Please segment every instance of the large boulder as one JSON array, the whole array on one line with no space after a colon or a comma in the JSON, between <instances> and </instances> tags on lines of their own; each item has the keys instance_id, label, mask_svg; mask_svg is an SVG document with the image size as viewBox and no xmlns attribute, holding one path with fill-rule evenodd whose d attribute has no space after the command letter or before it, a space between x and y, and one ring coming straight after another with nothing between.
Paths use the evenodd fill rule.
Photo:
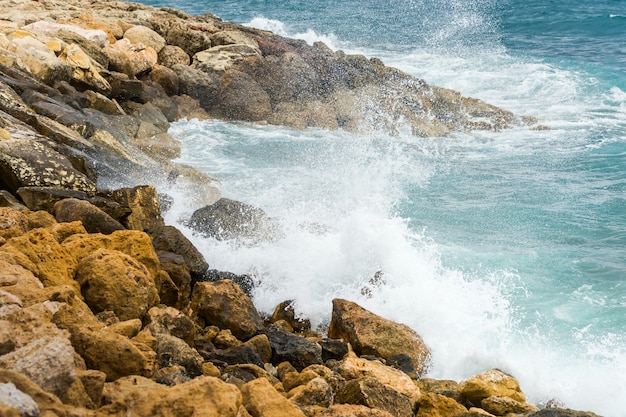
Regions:
<instances>
[{"instance_id":1,"label":"large boulder","mask_svg":"<svg viewBox=\"0 0 626 417\"><path fill-rule=\"evenodd\" d=\"M109 310L113 311L120 320L126 320L143 317L150 307L156 305L159 301L158 291L153 278L145 266L130 256L118 251L105 249L100 249L81 260L77 268L76 279L80 285L86 301L95 313Z\"/></svg>"},{"instance_id":2,"label":"large boulder","mask_svg":"<svg viewBox=\"0 0 626 417\"><path fill-rule=\"evenodd\" d=\"M420 375L427 371L429 365L430 351L418 334L406 325L394 322L377 315L361 307L355 303L341 299L334 299L332 317L329 332L329 338L342 339L351 344L355 352L359 355L374 355L386 359L402 354L407 354L411 358L415 372Z\"/></svg>"},{"instance_id":3,"label":"large boulder","mask_svg":"<svg viewBox=\"0 0 626 417\"><path fill-rule=\"evenodd\" d=\"M497 369L492 369L471 377L461 382L458 390L464 395L471 404L479 406L483 400L489 397L507 397L522 403L526 403L526 398L519 385L518 381L513 377Z\"/></svg>"},{"instance_id":4,"label":"large boulder","mask_svg":"<svg viewBox=\"0 0 626 417\"><path fill-rule=\"evenodd\" d=\"M250 299L237 284L229 280L223 280L215 282L201 282L196 284L193 290L191 307L197 319L203 327L207 325L215 325L224 329L230 329L235 337L241 340L246 340L257 334L263 327L263 320Z\"/></svg>"},{"instance_id":5,"label":"large boulder","mask_svg":"<svg viewBox=\"0 0 626 417\"><path fill-rule=\"evenodd\" d=\"M166 225L155 228L151 233L152 243L157 252L169 252L181 255L192 277L198 279L204 275L209 267L203 256L188 238L178 229L173 226Z\"/></svg>"},{"instance_id":6,"label":"large boulder","mask_svg":"<svg viewBox=\"0 0 626 417\"><path fill-rule=\"evenodd\" d=\"M213 204L204 207L195 211L192 215L189 222L189 226L196 231L206 236L221 240L238 239L249 239L255 241L261 239L271 239L276 237L278 227L273 219L266 215L262 209L237 201L225 198L221 198Z\"/></svg>"},{"instance_id":7,"label":"large boulder","mask_svg":"<svg viewBox=\"0 0 626 417\"><path fill-rule=\"evenodd\" d=\"M243 72L232 69L226 71L220 80L217 94L218 98L214 110L222 117L229 120L260 121L268 120L272 113L272 109L269 96L251 76Z\"/></svg>"},{"instance_id":8,"label":"large boulder","mask_svg":"<svg viewBox=\"0 0 626 417\"><path fill-rule=\"evenodd\" d=\"M132 188L122 188L115 190L112 194L113 199L121 205L130 209L130 213L124 220L125 228L149 232L154 229L163 226L164 222L161 213L159 199L156 189L152 186L145 185Z\"/></svg>"}]
</instances>

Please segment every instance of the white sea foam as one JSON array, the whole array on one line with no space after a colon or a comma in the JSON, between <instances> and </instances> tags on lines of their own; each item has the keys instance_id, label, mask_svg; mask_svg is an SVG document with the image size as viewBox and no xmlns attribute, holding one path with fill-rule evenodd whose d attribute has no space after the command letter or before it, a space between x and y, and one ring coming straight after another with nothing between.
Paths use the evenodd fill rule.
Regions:
<instances>
[{"instance_id":1,"label":"white sea foam","mask_svg":"<svg viewBox=\"0 0 626 417\"><path fill-rule=\"evenodd\" d=\"M332 49L336 50L340 48L340 44L336 36L331 33L329 34L320 34L312 29L309 29L304 32L301 32L290 30L286 24L278 20L258 16L243 25L259 29L267 30L279 35L291 38L304 40L311 45L316 42L323 42Z\"/></svg>"},{"instance_id":2,"label":"white sea foam","mask_svg":"<svg viewBox=\"0 0 626 417\"><path fill-rule=\"evenodd\" d=\"M492 268L476 263L454 268L442 259L444 253L471 259L473 248L437 241L426 225L413 223L408 216L402 217L398 207L415 193L428 190L434 178L463 164L489 163L500 154L514 160L528 155L549 164L551 155L574 155L582 149L598 149L620 140L620 136L606 133L626 128L625 93L616 86L603 86L588 73L535 60L512 57L501 51L461 55L415 50L407 54L355 48L354 52L382 56L384 61L435 84L460 90L463 94L478 97L518 113L538 117L551 131L532 131L522 126L497 135L487 132L442 139L367 137L358 138L341 132L295 131L278 127L196 121L173 124L171 133L183 141L183 161L223 180L223 194L261 207L281 222L286 234L280 239L255 246L199 238L183 227L214 268L255 275L258 285L255 291L255 304L266 313L284 299L295 299L297 309L317 326L329 323L332 297L349 298L383 316L409 324L422 335L433 351L432 377L460 379L496 366L516 376L531 402L544 403L554 398L571 408L589 410L608 417L626 417L626 342L623 335L599 329L601 318L591 317L587 326L578 326L584 309L616 308L620 301L607 302L606 294L587 283L568 292L547 294L546 306L526 304L540 283L530 280L510 267ZM294 37L282 22L261 18L248 24ZM189 216L189 208L180 203L165 218L173 224ZM341 43L312 32L306 42L321 40L332 46ZM384 284L377 286L369 282L377 271L383 271ZM576 183L567 178L571 192L575 192ZM529 263L538 257L528 248ZM507 174L527 175L512 168ZM427 205L420 210L437 210ZM184 193L176 198L184 203Z\"/></svg>"}]
</instances>

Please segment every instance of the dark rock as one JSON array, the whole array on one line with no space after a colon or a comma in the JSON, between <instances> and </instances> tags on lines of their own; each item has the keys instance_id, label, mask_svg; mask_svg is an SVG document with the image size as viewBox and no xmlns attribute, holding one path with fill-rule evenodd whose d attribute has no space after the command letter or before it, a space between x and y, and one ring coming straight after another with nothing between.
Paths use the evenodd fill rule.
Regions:
<instances>
[{"instance_id":1,"label":"dark rock","mask_svg":"<svg viewBox=\"0 0 626 417\"><path fill-rule=\"evenodd\" d=\"M65 81L61 81L56 83L54 87L62 94L61 99L67 104L75 108L85 108L91 106L91 101L86 93L80 92L72 85Z\"/></svg>"},{"instance_id":2,"label":"dark rock","mask_svg":"<svg viewBox=\"0 0 626 417\"><path fill-rule=\"evenodd\" d=\"M50 147L35 140L15 138L11 140L0 140L0 186L14 193L18 188L31 186L40 187L53 187L81 191L91 194L95 193L96 188L94 183L72 166L68 159Z\"/></svg>"},{"instance_id":3,"label":"dark rock","mask_svg":"<svg viewBox=\"0 0 626 417\"><path fill-rule=\"evenodd\" d=\"M413 417L415 413L412 401L407 397L375 379L371 377L365 377L348 381L336 391L334 402L340 404L347 404L364 405L372 408L384 410L397 417Z\"/></svg>"},{"instance_id":4,"label":"dark rock","mask_svg":"<svg viewBox=\"0 0 626 417\"><path fill-rule=\"evenodd\" d=\"M28 208L33 211L42 210L52 213L54 212L54 205L61 200L69 198L74 198L84 200L88 197L85 192L48 187L22 187L18 189L17 193Z\"/></svg>"},{"instance_id":5,"label":"dark rock","mask_svg":"<svg viewBox=\"0 0 626 417\"><path fill-rule=\"evenodd\" d=\"M56 121L69 128L76 131L84 137L88 137L92 135L95 129L88 116L71 106L53 99L36 91L28 90L21 95L25 102L29 104L37 113Z\"/></svg>"},{"instance_id":6,"label":"dark rock","mask_svg":"<svg viewBox=\"0 0 626 417\"><path fill-rule=\"evenodd\" d=\"M241 340L246 340L257 334L263 327L262 319L251 300L241 289L237 284L229 280L223 280L215 282L198 282L193 289L191 307L197 320L201 326L214 325L224 329L230 329L233 335Z\"/></svg>"},{"instance_id":7,"label":"dark rock","mask_svg":"<svg viewBox=\"0 0 626 417\"><path fill-rule=\"evenodd\" d=\"M285 361L289 362L299 371L310 365L317 364L322 364L322 350L321 346L302 337L296 336L274 325L269 325L264 332L268 336L272 350L272 363L278 364Z\"/></svg>"},{"instance_id":8,"label":"dark rock","mask_svg":"<svg viewBox=\"0 0 626 417\"><path fill-rule=\"evenodd\" d=\"M238 201L222 198L213 204L204 207L195 211L190 218L189 225L192 229L207 237L211 237L220 240L226 240L239 238L256 240L261 239L273 239L277 233L277 225L272 219L268 217L262 209Z\"/></svg>"},{"instance_id":9,"label":"dark rock","mask_svg":"<svg viewBox=\"0 0 626 417\"><path fill-rule=\"evenodd\" d=\"M332 339L325 338L317 343L322 347L322 358L325 364L329 360L341 360L348 352L348 344L340 340Z\"/></svg>"},{"instance_id":10,"label":"dark rock","mask_svg":"<svg viewBox=\"0 0 626 417\"><path fill-rule=\"evenodd\" d=\"M154 247L157 252L171 252L182 256L192 278L196 280L202 280L209 266L203 256L191 242L180 230L173 226L164 225L154 228L151 232L152 242Z\"/></svg>"},{"instance_id":11,"label":"dark rock","mask_svg":"<svg viewBox=\"0 0 626 417\"><path fill-rule=\"evenodd\" d=\"M28 208L24 205L15 197L12 194L5 190L0 190L0 207L9 207L19 211L27 210Z\"/></svg>"},{"instance_id":12,"label":"dark rock","mask_svg":"<svg viewBox=\"0 0 626 417\"><path fill-rule=\"evenodd\" d=\"M230 365L241 364L253 364L262 367L264 366L263 362L257 353L250 346L244 345L237 346L234 346L227 349L221 349L223 350L216 349L212 351L200 351L205 360L213 362L220 361Z\"/></svg>"},{"instance_id":13,"label":"dark rock","mask_svg":"<svg viewBox=\"0 0 626 417\"><path fill-rule=\"evenodd\" d=\"M173 283L176 287L177 297L176 301L172 304L167 304L182 310L186 310L189 306L191 295L191 281L192 281L189 269L182 255L176 254L172 252L162 251L157 251L161 267L170 277ZM163 297L161 296L162 301L163 303Z\"/></svg>"},{"instance_id":14,"label":"dark rock","mask_svg":"<svg viewBox=\"0 0 626 417\"><path fill-rule=\"evenodd\" d=\"M411 357L406 354L400 354L391 357L386 360L386 365L393 367L402 371L407 374L411 375L415 375L415 369Z\"/></svg>"},{"instance_id":15,"label":"dark rock","mask_svg":"<svg viewBox=\"0 0 626 417\"><path fill-rule=\"evenodd\" d=\"M232 120L257 121L267 120L272 113L272 109L269 95L261 87L251 76L243 72L235 70L227 70L221 78L218 88L218 99L214 109L223 117Z\"/></svg>"},{"instance_id":16,"label":"dark rock","mask_svg":"<svg viewBox=\"0 0 626 417\"><path fill-rule=\"evenodd\" d=\"M55 203L54 207L54 211L57 222L70 222L80 220L88 233L98 233L109 234L117 230L125 230L124 226L100 209L87 201L81 200L74 198L68 198Z\"/></svg>"},{"instance_id":17,"label":"dark rock","mask_svg":"<svg viewBox=\"0 0 626 417\"><path fill-rule=\"evenodd\" d=\"M294 300L287 300L277 305L272 315L271 320L273 323L279 320L283 320L287 322L296 332L302 332L310 329L311 325L309 319L295 318L295 311L293 306Z\"/></svg>"}]
</instances>

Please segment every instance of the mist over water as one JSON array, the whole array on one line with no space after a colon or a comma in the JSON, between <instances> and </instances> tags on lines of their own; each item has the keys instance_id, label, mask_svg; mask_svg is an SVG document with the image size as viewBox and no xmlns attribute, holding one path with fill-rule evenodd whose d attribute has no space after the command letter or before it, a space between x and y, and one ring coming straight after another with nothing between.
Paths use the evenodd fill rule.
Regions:
<instances>
[{"instance_id":1,"label":"mist over water","mask_svg":"<svg viewBox=\"0 0 626 417\"><path fill-rule=\"evenodd\" d=\"M193 210L183 190L163 190L177 197L173 209L166 213L167 222L180 225L201 250L213 268L254 275L257 285L254 304L267 313L283 300L294 298L297 310L322 328L330 321L332 297L348 298L379 314L407 324L419 332L433 351L432 377L458 379L495 367L515 375L531 402L542 404L554 398L570 408L589 410L608 417L626 417L626 176L626 83L624 6L610 0L572 6L568 1L390 1L381 6L379 2L276 2L234 1L175 2L168 5L195 13L212 12L224 18L312 42L321 40L334 49L374 56L430 83L458 90L523 115L533 116L552 130L535 131L523 126L498 133L482 132L422 140L402 131L399 137L367 136L317 130L297 131L279 127L215 121L184 121L173 124L170 133L183 142L182 162L191 164L222 181L222 195L261 207L281 224L284 236L255 245L198 238L183 226ZM378 270L383 273L381 282L371 282Z\"/></svg>"}]
</instances>

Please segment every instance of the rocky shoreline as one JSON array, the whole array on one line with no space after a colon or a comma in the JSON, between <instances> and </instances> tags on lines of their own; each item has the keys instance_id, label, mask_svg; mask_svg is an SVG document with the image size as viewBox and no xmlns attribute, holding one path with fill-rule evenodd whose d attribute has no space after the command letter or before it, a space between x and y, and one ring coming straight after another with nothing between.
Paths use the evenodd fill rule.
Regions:
<instances>
[{"instance_id":1,"label":"rocky shoreline","mask_svg":"<svg viewBox=\"0 0 626 417\"><path fill-rule=\"evenodd\" d=\"M181 231L164 223L162 213L172 200L156 191L162 185L193 189L191 228L216 239L256 239L278 234L277 225L259 209L220 197L217 181L191 168L172 161L180 155L180 144L168 134L169 123L182 118L210 118L359 132L382 131L393 135L406 128L418 136L441 136L455 131L494 130L536 122L449 90L432 86L373 59L352 55L222 21L212 15L190 16L177 10L124 2L11 0L0 3L0 360L0 416L277 416L362 417L596 416L551 405L542 410L528 403L516 379L495 368L460 382L425 378L429 365L428 343L407 326L380 317L347 300L333 299L331 325L323 334L298 316L287 299L268 317L259 314L250 296L251 278L214 270Z\"/></svg>"}]
</instances>

